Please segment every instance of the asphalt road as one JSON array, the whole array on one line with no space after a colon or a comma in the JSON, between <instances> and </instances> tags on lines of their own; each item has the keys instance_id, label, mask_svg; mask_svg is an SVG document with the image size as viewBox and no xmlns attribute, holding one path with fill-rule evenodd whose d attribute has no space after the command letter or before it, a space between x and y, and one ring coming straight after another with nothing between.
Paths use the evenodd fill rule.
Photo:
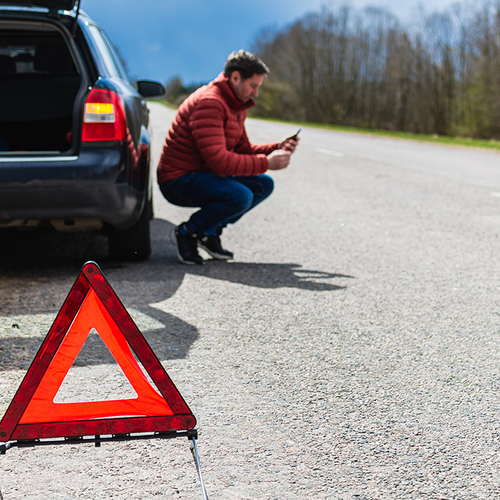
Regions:
<instances>
[{"instance_id":1,"label":"asphalt road","mask_svg":"<svg viewBox=\"0 0 500 500\"><path fill-rule=\"evenodd\" d=\"M224 245L236 254L233 263L211 261L196 267L179 265L169 238L170 228L186 219L191 211L170 206L156 189L152 258L146 263L121 265L107 260L105 240L98 236L50 236L23 234L1 244L0 257L0 414L4 412L85 259L96 260L144 333L199 421L199 449L210 499L367 499L500 499L500 278L500 153L336 132L303 127L300 145L288 170L271 174L277 183L272 197L223 234ZM187 442L109 443L97 449L89 445L13 450L0 457L0 487L5 500L50 498L115 499L191 499L202 498ZM90 339L71 371L61 400L127 396L127 383L97 339ZM295 132L293 125L248 120L247 129L253 142L270 142ZM156 164L173 111L152 103L153 159Z\"/></svg>"}]
</instances>

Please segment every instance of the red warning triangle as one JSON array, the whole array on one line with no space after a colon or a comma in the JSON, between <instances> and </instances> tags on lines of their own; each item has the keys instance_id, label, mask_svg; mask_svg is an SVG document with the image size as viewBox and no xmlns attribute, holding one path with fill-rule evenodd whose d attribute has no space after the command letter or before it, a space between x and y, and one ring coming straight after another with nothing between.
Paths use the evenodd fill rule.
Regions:
<instances>
[{"instance_id":1,"label":"red warning triangle","mask_svg":"<svg viewBox=\"0 0 500 500\"><path fill-rule=\"evenodd\" d=\"M18 439L29 439L142 432L151 432L192 429L197 422L194 416L139 330L107 281L96 263L90 261L83 268L39 350L0 424L0 442ZM137 394L137 398L127 399L70 403L55 403L54 399L69 370L84 344L91 330L95 330L108 348ZM141 363L158 391L149 381L137 360Z\"/></svg>"}]
</instances>

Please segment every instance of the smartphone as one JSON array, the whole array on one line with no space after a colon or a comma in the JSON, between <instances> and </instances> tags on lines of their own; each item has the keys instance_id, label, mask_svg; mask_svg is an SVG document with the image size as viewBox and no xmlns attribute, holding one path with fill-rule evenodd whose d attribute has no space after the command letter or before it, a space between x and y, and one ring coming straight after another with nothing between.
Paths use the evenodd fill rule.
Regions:
<instances>
[{"instance_id":1,"label":"smartphone","mask_svg":"<svg viewBox=\"0 0 500 500\"><path fill-rule=\"evenodd\" d=\"M293 135L286 138L285 141L290 139L297 140L298 138L299 133L301 132L301 128L299 128L297 132Z\"/></svg>"}]
</instances>

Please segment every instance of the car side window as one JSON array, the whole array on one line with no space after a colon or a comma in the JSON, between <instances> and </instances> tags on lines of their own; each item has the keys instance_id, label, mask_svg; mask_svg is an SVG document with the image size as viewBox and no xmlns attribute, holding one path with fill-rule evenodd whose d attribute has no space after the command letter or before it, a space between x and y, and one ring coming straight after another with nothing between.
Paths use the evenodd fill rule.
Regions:
<instances>
[{"instance_id":1,"label":"car side window","mask_svg":"<svg viewBox=\"0 0 500 500\"><path fill-rule=\"evenodd\" d=\"M92 37L98 49L98 50L106 69L111 77L114 77L122 79L128 80L127 76L122 73L120 66L118 65L110 47L105 37L105 35L98 27L94 25L90 25L89 28L92 33Z\"/></svg>"},{"instance_id":2,"label":"car side window","mask_svg":"<svg viewBox=\"0 0 500 500\"><path fill-rule=\"evenodd\" d=\"M121 58L120 57L115 48L105 33L101 31L101 34L108 47L110 53L114 60L115 64L124 80L129 81L129 78Z\"/></svg>"}]
</instances>

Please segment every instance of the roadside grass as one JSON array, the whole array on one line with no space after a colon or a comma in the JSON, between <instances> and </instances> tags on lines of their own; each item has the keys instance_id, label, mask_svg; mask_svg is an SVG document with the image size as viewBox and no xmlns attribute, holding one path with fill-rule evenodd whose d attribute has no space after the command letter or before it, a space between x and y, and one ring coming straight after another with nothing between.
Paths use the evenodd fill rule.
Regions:
<instances>
[{"instance_id":1,"label":"roadside grass","mask_svg":"<svg viewBox=\"0 0 500 500\"><path fill-rule=\"evenodd\" d=\"M435 134L431 135L417 134L402 132L373 129L368 129L335 125L305 122L299 122L293 121L288 123L300 126L336 131L369 135L384 137L395 139L401 139L440 144L478 148L483 148L495 150L500 150L500 140L487 140L459 137L444 136ZM250 118L259 120L283 123L283 120L269 118L255 117L253 116Z\"/></svg>"},{"instance_id":2,"label":"roadside grass","mask_svg":"<svg viewBox=\"0 0 500 500\"><path fill-rule=\"evenodd\" d=\"M360 128L318 123L289 121L271 118L266 118L255 116L250 116L249 118L266 121L283 123L284 122L294 125L327 130L385 137L395 139L402 139L448 145L461 146L476 148L482 148L500 151L500 140L486 140L461 137L444 136L435 134L431 135L418 134L403 132ZM177 107L164 100L154 100L157 102L171 109L177 109Z\"/></svg>"},{"instance_id":3,"label":"roadside grass","mask_svg":"<svg viewBox=\"0 0 500 500\"><path fill-rule=\"evenodd\" d=\"M176 110L179 107L172 104L168 101L163 99L147 99L147 102L154 102L162 105L170 109Z\"/></svg>"}]
</instances>

